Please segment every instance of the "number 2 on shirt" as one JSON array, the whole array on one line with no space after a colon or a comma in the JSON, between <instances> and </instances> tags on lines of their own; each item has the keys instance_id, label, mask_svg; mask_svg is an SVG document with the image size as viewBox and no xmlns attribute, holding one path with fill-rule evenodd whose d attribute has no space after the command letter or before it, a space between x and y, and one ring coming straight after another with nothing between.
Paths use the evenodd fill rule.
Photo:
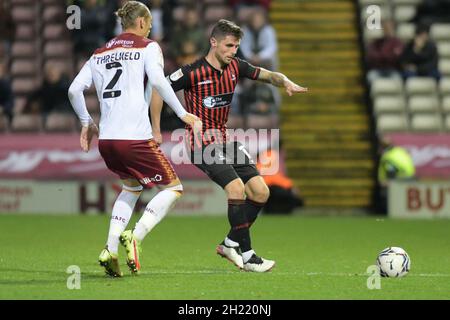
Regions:
<instances>
[{"instance_id":1,"label":"number 2 on shirt","mask_svg":"<svg viewBox=\"0 0 450 320\"><path fill-rule=\"evenodd\" d=\"M115 74L114 76L108 84L105 89L110 91L104 91L103 94L103 99L120 97L119 96L121 95L121 90L111 90L115 85L118 81L123 71L122 69L119 69L123 66L118 62L110 62L112 63L107 63L105 66L107 70L112 69L117 69Z\"/></svg>"}]
</instances>

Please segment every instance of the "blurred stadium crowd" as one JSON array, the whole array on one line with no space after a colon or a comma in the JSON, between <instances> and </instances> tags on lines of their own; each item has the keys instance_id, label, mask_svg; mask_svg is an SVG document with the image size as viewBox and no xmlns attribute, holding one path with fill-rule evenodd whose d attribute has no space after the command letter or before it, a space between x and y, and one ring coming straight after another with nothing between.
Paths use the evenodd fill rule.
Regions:
<instances>
[{"instance_id":1,"label":"blurred stadium crowd","mask_svg":"<svg viewBox=\"0 0 450 320\"><path fill-rule=\"evenodd\" d=\"M394 132L437 132L450 130L450 0L359 0L361 11L363 37L366 51L367 77L377 130L379 134ZM381 9L382 29L369 29L365 24L368 13L367 8L371 5L378 5Z\"/></svg>"},{"instance_id":2,"label":"blurred stadium crowd","mask_svg":"<svg viewBox=\"0 0 450 320\"><path fill-rule=\"evenodd\" d=\"M54 0L2 0L0 7L0 132L76 132L79 127L78 122L67 98L67 92L70 82L94 50L121 32L121 26L114 12L127 1L85 0L62 1ZM182 65L193 62L207 53L209 46L209 35L213 24L222 18L234 20L244 27L245 36L242 40L239 56L253 63L273 70L278 68L276 32L266 19L271 0L205 0L201 1L187 0L142 0L151 10L153 17L153 27L150 37L160 43L164 53L166 74L173 72ZM234 100L233 113L230 117L229 127L278 127L279 91L269 85L243 82L237 92ZM72 13L66 13L67 6L76 5L81 9L81 29L69 30L65 23ZM162 130L170 130L184 126L169 108L163 108ZM99 119L99 107L94 87L84 93L88 109L95 120ZM251 118L252 123L246 123Z\"/></svg>"}]
</instances>

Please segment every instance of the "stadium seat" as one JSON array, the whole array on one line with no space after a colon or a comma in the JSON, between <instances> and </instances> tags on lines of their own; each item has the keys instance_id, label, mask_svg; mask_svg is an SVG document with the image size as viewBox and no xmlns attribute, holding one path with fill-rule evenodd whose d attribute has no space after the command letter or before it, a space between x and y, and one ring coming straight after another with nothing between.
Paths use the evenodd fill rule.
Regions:
<instances>
[{"instance_id":1,"label":"stadium seat","mask_svg":"<svg viewBox=\"0 0 450 320\"><path fill-rule=\"evenodd\" d=\"M59 39L64 35L66 30L64 25L58 24L47 24L44 28L43 35L45 40L57 40Z\"/></svg>"},{"instance_id":2,"label":"stadium seat","mask_svg":"<svg viewBox=\"0 0 450 320\"><path fill-rule=\"evenodd\" d=\"M37 51L37 49L34 40L33 42L27 41L17 41L13 43L11 55L14 57L36 57Z\"/></svg>"},{"instance_id":3,"label":"stadium seat","mask_svg":"<svg viewBox=\"0 0 450 320\"><path fill-rule=\"evenodd\" d=\"M65 113L51 112L47 117L45 124L45 131L50 132L72 132L76 131L77 127L77 123L74 115Z\"/></svg>"},{"instance_id":4,"label":"stadium seat","mask_svg":"<svg viewBox=\"0 0 450 320\"><path fill-rule=\"evenodd\" d=\"M15 40L27 40L32 39L35 35L35 29L33 24L30 24L22 23L18 25L17 26L15 32Z\"/></svg>"},{"instance_id":5,"label":"stadium seat","mask_svg":"<svg viewBox=\"0 0 450 320\"><path fill-rule=\"evenodd\" d=\"M379 95L401 95L403 92L403 84L402 80L398 79L397 79L378 78L373 81L371 88L371 94L372 98L373 98Z\"/></svg>"},{"instance_id":6,"label":"stadium seat","mask_svg":"<svg viewBox=\"0 0 450 320\"><path fill-rule=\"evenodd\" d=\"M386 6L389 5L389 0L358 0L360 6L362 7L366 7L370 5Z\"/></svg>"},{"instance_id":7,"label":"stadium seat","mask_svg":"<svg viewBox=\"0 0 450 320\"><path fill-rule=\"evenodd\" d=\"M414 5L416 6L422 2L424 0L392 0L392 4L395 6L402 5Z\"/></svg>"},{"instance_id":8,"label":"stadium seat","mask_svg":"<svg viewBox=\"0 0 450 320\"><path fill-rule=\"evenodd\" d=\"M10 71L12 76L12 77L21 76L33 76L36 74L37 68L36 61L31 59L14 59L11 65Z\"/></svg>"},{"instance_id":9,"label":"stadium seat","mask_svg":"<svg viewBox=\"0 0 450 320\"><path fill-rule=\"evenodd\" d=\"M411 95L422 94L435 94L437 91L437 84L435 79L434 78L426 77L410 77L412 78L408 78L405 84L406 93L409 97Z\"/></svg>"},{"instance_id":10,"label":"stadium seat","mask_svg":"<svg viewBox=\"0 0 450 320\"><path fill-rule=\"evenodd\" d=\"M31 5L36 1L34 0L11 0L10 2L13 6L16 5Z\"/></svg>"},{"instance_id":11,"label":"stadium seat","mask_svg":"<svg viewBox=\"0 0 450 320\"><path fill-rule=\"evenodd\" d=\"M439 103L438 99L436 95L416 95L411 97L410 96L408 103L408 108L411 113L429 113L438 112L439 108Z\"/></svg>"},{"instance_id":12,"label":"stadium seat","mask_svg":"<svg viewBox=\"0 0 450 320\"><path fill-rule=\"evenodd\" d=\"M380 134L391 132L403 132L408 131L408 119L406 114L383 114L377 117L377 132Z\"/></svg>"},{"instance_id":13,"label":"stadium seat","mask_svg":"<svg viewBox=\"0 0 450 320\"><path fill-rule=\"evenodd\" d=\"M412 131L421 132L437 132L442 130L442 120L440 115L435 113L431 113L433 114L415 114L412 116L411 123L411 129Z\"/></svg>"},{"instance_id":14,"label":"stadium seat","mask_svg":"<svg viewBox=\"0 0 450 320\"><path fill-rule=\"evenodd\" d=\"M14 60L11 64L10 70L11 74L12 77L21 76L34 75L36 71L37 67L35 61L31 59L14 59Z\"/></svg>"},{"instance_id":15,"label":"stadium seat","mask_svg":"<svg viewBox=\"0 0 450 320\"><path fill-rule=\"evenodd\" d=\"M14 5L12 8L11 13L14 21L19 24L25 22L30 22L34 21L36 15L36 11L34 6L30 6Z\"/></svg>"},{"instance_id":16,"label":"stadium seat","mask_svg":"<svg viewBox=\"0 0 450 320\"><path fill-rule=\"evenodd\" d=\"M405 111L405 101L403 96L401 95L397 95L399 96L378 96L375 98L374 105L374 113L377 115L384 113L404 113Z\"/></svg>"},{"instance_id":17,"label":"stadium seat","mask_svg":"<svg viewBox=\"0 0 450 320\"><path fill-rule=\"evenodd\" d=\"M44 54L45 58L57 57L62 58L67 58L67 56L71 54L72 50L72 44L66 41L50 41L45 44L44 49Z\"/></svg>"},{"instance_id":18,"label":"stadium seat","mask_svg":"<svg viewBox=\"0 0 450 320\"><path fill-rule=\"evenodd\" d=\"M55 4L56 5L49 5L45 6L45 7L42 14L42 18L45 23L48 23L58 21L62 19L60 18L64 18L64 14L63 7Z\"/></svg>"},{"instance_id":19,"label":"stadium seat","mask_svg":"<svg viewBox=\"0 0 450 320\"><path fill-rule=\"evenodd\" d=\"M433 23L431 26L430 31L430 37L437 41L444 40L450 40L450 24L438 23Z\"/></svg>"},{"instance_id":20,"label":"stadium seat","mask_svg":"<svg viewBox=\"0 0 450 320\"><path fill-rule=\"evenodd\" d=\"M450 114L449 114L445 116L444 123L444 128L446 131L450 131Z\"/></svg>"},{"instance_id":21,"label":"stadium seat","mask_svg":"<svg viewBox=\"0 0 450 320\"><path fill-rule=\"evenodd\" d=\"M441 41L437 43L437 46L439 57L444 58L450 58L450 41Z\"/></svg>"},{"instance_id":22,"label":"stadium seat","mask_svg":"<svg viewBox=\"0 0 450 320\"><path fill-rule=\"evenodd\" d=\"M402 23L398 25L396 30L396 34L398 38L405 42L407 42L412 39L413 39L415 32L416 27L414 24L410 23Z\"/></svg>"},{"instance_id":23,"label":"stadium seat","mask_svg":"<svg viewBox=\"0 0 450 320\"><path fill-rule=\"evenodd\" d=\"M439 86L439 91L441 95L446 95L450 94L450 77L444 77L440 79Z\"/></svg>"},{"instance_id":24,"label":"stadium seat","mask_svg":"<svg viewBox=\"0 0 450 320\"><path fill-rule=\"evenodd\" d=\"M40 132L42 129L42 119L40 115L23 114L19 114L14 116L11 126L11 131L14 132Z\"/></svg>"},{"instance_id":25,"label":"stadium seat","mask_svg":"<svg viewBox=\"0 0 450 320\"><path fill-rule=\"evenodd\" d=\"M439 71L441 72L442 76L450 76L450 59L440 59L439 62Z\"/></svg>"},{"instance_id":26,"label":"stadium seat","mask_svg":"<svg viewBox=\"0 0 450 320\"><path fill-rule=\"evenodd\" d=\"M397 23L400 23L409 21L415 16L416 12L416 7L413 5L403 6L403 5L395 8L394 19Z\"/></svg>"},{"instance_id":27,"label":"stadium seat","mask_svg":"<svg viewBox=\"0 0 450 320\"><path fill-rule=\"evenodd\" d=\"M9 130L9 126L7 117L4 114L0 113L0 132L3 133L7 132Z\"/></svg>"},{"instance_id":28,"label":"stadium seat","mask_svg":"<svg viewBox=\"0 0 450 320\"><path fill-rule=\"evenodd\" d=\"M28 94L32 92L32 91L36 89L36 82L34 78L14 78L12 82L12 84L13 92L17 94Z\"/></svg>"},{"instance_id":29,"label":"stadium seat","mask_svg":"<svg viewBox=\"0 0 450 320\"><path fill-rule=\"evenodd\" d=\"M204 14L204 20L207 24L209 23L216 22L221 19L231 19L233 15L232 11L229 7L225 6L209 6L205 9Z\"/></svg>"},{"instance_id":30,"label":"stadium seat","mask_svg":"<svg viewBox=\"0 0 450 320\"><path fill-rule=\"evenodd\" d=\"M443 96L442 100L441 105L442 112L446 114L446 113L450 113L450 95L445 95L447 96Z\"/></svg>"},{"instance_id":31,"label":"stadium seat","mask_svg":"<svg viewBox=\"0 0 450 320\"><path fill-rule=\"evenodd\" d=\"M23 111L27 101L27 98L23 96L21 97L15 97L14 102L13 113L16 114L21 114Z\"/></svg>"}]
</instances>

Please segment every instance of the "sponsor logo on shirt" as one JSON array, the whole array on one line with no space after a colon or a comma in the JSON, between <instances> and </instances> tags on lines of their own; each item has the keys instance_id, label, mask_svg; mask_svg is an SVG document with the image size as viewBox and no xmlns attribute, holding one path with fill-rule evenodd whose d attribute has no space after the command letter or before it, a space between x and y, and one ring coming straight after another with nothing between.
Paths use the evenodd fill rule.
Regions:
<instances>
[{"instance_id":1,"label":"sponsor logo on shirt","mask_svg":"<svg viewBox=\"0 0 450 320\"><path fill-rule=\"evenodd\" d=\"M198 85L201 85L210 84L214 81L210 80L204 80L206 81L198 82Z\"/></svg>"},{"instance_id":2,"label":"sponsor logo on shirt","mask_svg":"<svg viewBox=\"0 0 450 320\"><path fill-rule=\"evenodd\" d=\"M124 47L133 47L134 43L134 40L130 40L116 39L112 39L105 45L108 49L116 45L121 45Z\"/></svg>"},{"instance_id":3,"label":"sponsor logo on shirt","mask_svg":"<svg viewBox=\"0 0 450 320\"><path fill-rule=\"evenodd\" d=\"M156 175L154 176L156 177L150 177L152 178L146 177L142 178L141 181L142 184L148 184L152 182L153 182L153 183L162 181L162 176L158 174Z\"/></svg>"},{"instance_id":4,"label":"sponsor logo on shirt","mask_svg":"<svg viewBox=\"0 0 450 320\"><path fill-rule=\"evenodd\" d=\"M233 93L226 93L228 94L224 94L215 96L209 96L203 99L203 106L207 108L223 107L231 104Z\"/></svg>"}]
</instances>

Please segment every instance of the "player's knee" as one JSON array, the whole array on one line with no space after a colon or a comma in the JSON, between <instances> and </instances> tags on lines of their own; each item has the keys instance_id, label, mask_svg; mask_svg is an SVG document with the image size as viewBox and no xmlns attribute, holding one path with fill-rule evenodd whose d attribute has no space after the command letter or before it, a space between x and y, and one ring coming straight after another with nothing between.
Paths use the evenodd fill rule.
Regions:
<instances>
[{"instance_id":1,"label":"player's knee","mask_svg":"<svg viewBox=\"0 0 450 320\"><path fill-rule=\"evenodd\" d=\"M177 193L178 198L182 197L183 193L183 187L181 183L177 184L176 185L165 188L163 189L165 190L169 190L174 192Z\"/></svg>"},{"instance_id":2,"label":"player's knee","mask_svg":"<svg viewBox=\"0 0 450 320\"><path fill-rule=\"evenodd\" d=\"M122 190L124 191L132 193L138 195L140 195L143 190L143 186L141 185L136 186L132 186L124 184L123 183Z\"/></svg>"},{"instance_id":3,"label":"player's knee","mask_svg":"<svg viewBox=\"0 0 450 320\"><path fill-rule=\"evenodd\" d=\"M225 187L225 191L226 191L228 199L244 199L245 197L245 187L242 181L242 180L239 179L230 183L230 184Z\"/></svg>"},{"instance_id":4,"label":"player's knee","mask_svg":"<svg viewBox=\"0 0 450 320\"><path fill-rule=\"evenodd\" d=\"M270 195L270 191L267 185L263 184L259 186L258 187L253 193L253 197L252 200L263 203L267 202L268 199Z\"/></svg>"}]
</instances>

